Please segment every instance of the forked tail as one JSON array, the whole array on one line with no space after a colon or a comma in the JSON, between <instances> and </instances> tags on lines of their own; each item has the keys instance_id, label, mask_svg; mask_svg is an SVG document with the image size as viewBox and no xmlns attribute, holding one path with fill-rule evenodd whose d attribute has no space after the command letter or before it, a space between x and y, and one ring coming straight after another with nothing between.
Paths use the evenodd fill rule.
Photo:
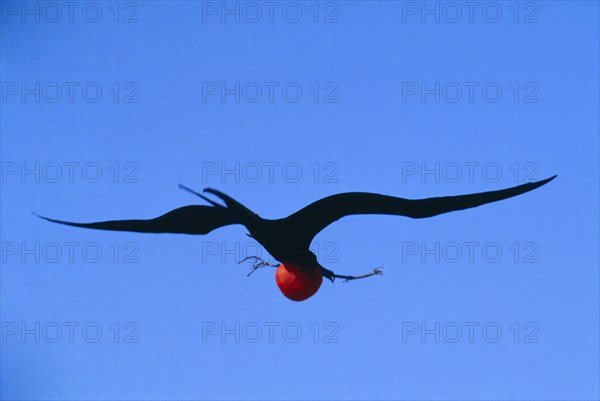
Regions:
<instances>
[{"instance_id":1,"label":"forked tail","mask_svg":"<svg viewBox=\"0 0 600 401\"><path fill-rule=\"evenodd\" d=\"M229 196L217 190L209 188L207 188L203 191L212 194L221 199L226 205L226 208L231 215L238 221L244 225L250 230L260 220L259 216L243 205ZM216 207L225 208L224 206L185 186L180 184L180 188L198 196Z\"/></svg>"}]
</instances>

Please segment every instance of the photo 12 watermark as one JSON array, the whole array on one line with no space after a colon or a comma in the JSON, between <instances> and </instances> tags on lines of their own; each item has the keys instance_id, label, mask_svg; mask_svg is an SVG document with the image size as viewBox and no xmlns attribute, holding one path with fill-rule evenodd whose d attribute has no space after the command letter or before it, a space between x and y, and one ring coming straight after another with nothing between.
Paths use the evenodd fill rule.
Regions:
<instances>
[{"instance_id":1,"label":"photo 12 watermark","mask_svg":"<svg viewBox=\"0 0 600 401\"><path fill-rule=\"evenodd\" d=\"M304 1L294 2L286 1L282 2L277 1L201 1L201 21L205 24L217 23L226 24L238 24L242 23L251 24L264 23L273 24L277 23L294 24L305 22L313 24L337 24L340 20L340 2L330 1Z\"/></svg>"},{"instance_id":2,"label":"photo 12 watermark","mask_svg":"<svg viewBox=\"0 0 600 401\"><path fill-rule=\"evenodd\" d=\"M136 322L113 322L105 324L94 321L83 322L79 321L65 321L61 322L53 321L46 322L2 321L0 325L0 335L2 344L11 343L25 343L29 344L52 343L85 343L90 344L105 343L135 344L140 342L138 337L139 327Z\"/></svg>"},{"instance_id":3,"label":"photo 12 watermark","mask_svg":"<svg viewBox=\"0 0 600 401\"><path fill-rule=\"evenodd\" d=\"M31 242L1 241L0 246L0 258L3 264L10 265L17 264L21 265L44 264L104 264L108 263L121 264L140 264L139 251L139 246L137 242L127 242L123 243L115 242L106 244L95 242L65 241Z\"/></svg>"},{"instance_id":4,"label":"photo 12 watermark","mask_svg":"<svg viewBox=\"0 0 600 401\"><path fill-rule=\"evenodd\" d=\"M459 322L455 321L443 322L438 321L432 322L427 322L403 321L401 324L401 339L402 343L433 343L437 344L444 343L482 343L493 344L501 341L508 342L526 344L536 344L540 342L538 335L540 330L539 325L532 321L523 323L517 322L513 322L508 324L491 321L471 321Z\"/></svg>"},{"instance_id":5,"label":"photo 12 watermark","mask_svg":"<svg viewBox=\"0 0 600 401\"><path fill-rule=\"evenodd\" d=\"M535 162L531 161L498 162L492 161L462 161L428 162L406 161L401 164L401 179L402 183L412 182L429 183L478 183L482 182L487 183L496 183L502 180L511 182L516 184L520 184L537 180L540 169L539 165Z\"/></svg>"},{"instance_id":6,"label":"photo 12 watermark","mask_svg":"<svg viewBox=\"0 0 600 401\"><path fill-rule=\"evenodd\" d=\"M510 242L505 243L494 241L483 242L479 241L421 242L410 241L401 243L400 249L401 253L401 263L410 265L415 263L424 264L456 264L460 263L479 264L483 263L494 264L505 262L510 262L514 264L536 264L540 262L540 246L536 241Z\"/></svg>"},{"instance_id":7,"label":"photo 12 watermark","mask_svg":"<svg viewBox=\"0 0 600 401\"><path fill-rule=\"evenodd\" d=\"M304 322L288 321L284 322L272 321L255 322L257 321L244 322L202 321L201 338L202 343L270 343L311 343L336 344L340 342L338 335L341 327L335 322Z\"/></svg>"},{"instance_id":8,"label":"photo 12 watermark","mask_svg":"<svg viewBox=\"0 0 600 401\"><path fill-rule=\"evenodd\" d=\"M137 162L100 162L88 161L84 162L74 161L21 162L13 161L3 161L1 165L1 183L19 183L24 184L28 183L61 184L86 183L90 184L110 182L117 184L136 184L140 182L138 176L140 169Z\"/></svg>"},{"instance_id":9,"label":"photo 12 watermark","mask_svg":"<svg viewBox=\"0 0 600 401\"><path fill-rule=\"evenodd\" d=\"M65 81L61 82L49 81L42 82L38 81L31 82L17 81L3 81L0 87L0 97L2 103L68 104L83 103L91 104L102 103L135 104L140 103L140 84L134 81L116 81L105 83L90 80L88 81Z\"/></svg>"},{"instance_id":10,"label":"photo 12 watermark","mask_svg":"<svg viewBox=\"0 0 600 401\"><path fill-rule=\"evenodd\" d=\"M443 23L448 24L465 23L472 24L476 23L495 24L504 22L518 24L536 24L540 22L540 7L538 2L531 1L434 1L400 1L399 3L401 14L401 20L402 24L418 23L422 24Z\"/></svg>"},{"instance_id":11,"label":"photo 12 watermark","mask_svg":"<svg viewBox=\"0 0 600 401\"><path fill-rule=\"evenodd\" d=\"M506 82L492 81L450 81L446 82L436 81L429 82L425 81L402 81L401 86L402 103L470 104L479 103L487 104L506 103L536 104L540 102L540 87L535 81L510 81Z\"/></svg>"},{"instance_id":12,"label":"photo 12 watermark","mask_svg":"<svg viewBox=\"0 0 600 401\"><path fill-rule=\"evenodd\" d=\"M141 2L132 1L19 1L2 1L0 5L0 22L5 23L12 23L17 22L23 24L55 24L64 23L73 24L77 23L90 24L96 24L106 22L112 23L133 24L139 23L140 9Z\"/></svg>"},{"instance_id":13,"label":"photo 12 watermark","mask_svg":"<svg viewBox=\"0 0 600 401\"><path fill-rule=\"evenodd\" d=\"M223 263L240 263L246 259L255 257L263 260L273 265L276 261L257 241L239 242L226 242L204 241L201 245L202 263L212 263L216 262ZM340 249L338 243L329 241L327 242L312 242L310 246L309 250L314 253L318 260L322 263L334 264L340 261L337 257Z\"/></svg>"},{"instance_id":14,"label":"photo 12 watermark","mask_svg":"<svg viewBox=\"0 0 600 401\"><path fill-rule=\"evenodd\" d=\"M282 183L293 184L301 182L305 183L326 184L339 184L339 177L340 165L332 161L301 163L293 161L251 161L245 162L219 161L208 161L201 164L201 175L202 183L258 183Z\"/></svg>"},{"instance_id":15,"label":"photo 12 watermark","mask_svg":"<svg viewBox=\"0 0 600 401\"><path fill-rule=\"evenodd\" d=\"M287 104L306 103L335 104L340 103L340 87L338 83L333 81L318 82L320 81L307 82L287 81L204 81L201 85L201 95L202 103L225 103L264 104L283 103Z\"/></svg>"}]
</instances>

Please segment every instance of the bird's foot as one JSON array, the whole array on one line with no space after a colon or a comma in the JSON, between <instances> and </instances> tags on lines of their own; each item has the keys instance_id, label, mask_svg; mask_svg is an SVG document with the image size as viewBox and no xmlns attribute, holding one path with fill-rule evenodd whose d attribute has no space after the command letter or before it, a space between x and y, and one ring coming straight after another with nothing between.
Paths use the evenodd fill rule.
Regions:
<instances>
[{"instance_id":1,"label":"bird's foot","mask_svg":"<svg viewBox=\"0 0 600 401\"><path fill-rule=\"evenodd\" d=\"M322 267L323 276L330 280L333 283L336 278L342 279L346 282L353 280L369 277L375 275L383 275L383 271L379 268L375 268L370 272L366 274L355 276L343 275L339 275L329 270Z\"/></svg>"},{"instance_id":2,"label":"bird's foot","mask_svg":"<svg viewBox=\"0 0 600 401\"><path fill-rule=\"evenodd\" d=\"M247 274L247 278L248 277L255 271L260 268L269 266L272 267L278 267L278 264L273 264L267 261L266 261L259 257L255 256L249 256L245 258L238 262L238 264L241 264L247 261L252 261L252 270Z\"/></svg>"}]
</instances>

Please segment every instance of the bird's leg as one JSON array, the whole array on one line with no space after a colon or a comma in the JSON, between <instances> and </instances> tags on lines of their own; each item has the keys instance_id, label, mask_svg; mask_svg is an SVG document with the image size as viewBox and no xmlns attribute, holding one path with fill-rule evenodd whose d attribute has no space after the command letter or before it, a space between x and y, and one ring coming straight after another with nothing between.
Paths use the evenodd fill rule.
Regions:
<instances>
[{"instance_id":1,"label":"bird's leg","mask_svg":"<svg viewBox=\"0 0 600 401\"><path fill-rule=\"evenodd\" d=\"M375 268L370 272L366 274L356 276L340 275L336 274L328 269L321 267L324 276L332 282L337 278L343 279L345 283L352 280L359 279L369 277L375 275L383 275L383 272L379 268Z\"/></svg>"},{"instance_id":2,"label":"bird's leg","mask_svg":"<svg viewBox=\"0 0 600 401\"><path fill-rule=\"evenodd\" d=\"M279 265L270 263L257 256L248 256L237 263L239 264L243 263L246 261L252 260L253 262L252 270L247 274L248 278L253 272L262 267L268 266L273 267L279 267L277 266Z\"/></svg>"},{"instance_id":3,"label":"bird's leg","mask_svg":"<svg viewBox=\"0 0 600 401\"><path fill-rule=\"evenodd\" d=\"M276 267L279 265L270 263L259 257L255 256L248 256L238 262L240 264L249 260L253 260L255 264L259 264L262 266L271 266Z\"/></svg>"}]
</instances>

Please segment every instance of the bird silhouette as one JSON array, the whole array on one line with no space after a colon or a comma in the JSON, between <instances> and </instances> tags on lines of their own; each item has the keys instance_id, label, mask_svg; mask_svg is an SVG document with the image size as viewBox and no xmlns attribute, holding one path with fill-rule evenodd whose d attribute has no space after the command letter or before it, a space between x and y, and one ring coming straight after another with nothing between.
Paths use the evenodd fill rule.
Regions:
<instances>
[{"instance_id":1,"label":"bird silhouette","mask_svg":"<svg viewBox=\"0 0 600 401\"><path fill-rule=\"evenodd\" d=\"M308 298L317 292L324 276L332 282L337 278L352 280L382 274L381 270L376 269L364 275L354 276L336 274L320 265L315 254L309 250L313 238L327 226L344 217L352 215L369 214L398 215L417 219L430 217L454 211L467 209L517 196L538 188L554 179L556 175L547 179L500 190L455 196L436 197L414 200L373 193L359 192L340 193L319 200L284 218L278 219L264 219L231 197L215 189L207 188L204 192L219 197L223 205L183 185L179 187L206 200L210 205L191 205L178 208L156 218L144 220L116 220L87 223L79 223L38 216L50 222L78 227L105 230L151 233L174 233L203 235L223 226L241 224L249 231L248 235L260 243L275 260L279 261L280 265L272 265L257 257L245 258L254 260L253 271L262 266L277 266L276 281L283 294L290 299L300 301Z\"/></svg>"}]
</instances>

